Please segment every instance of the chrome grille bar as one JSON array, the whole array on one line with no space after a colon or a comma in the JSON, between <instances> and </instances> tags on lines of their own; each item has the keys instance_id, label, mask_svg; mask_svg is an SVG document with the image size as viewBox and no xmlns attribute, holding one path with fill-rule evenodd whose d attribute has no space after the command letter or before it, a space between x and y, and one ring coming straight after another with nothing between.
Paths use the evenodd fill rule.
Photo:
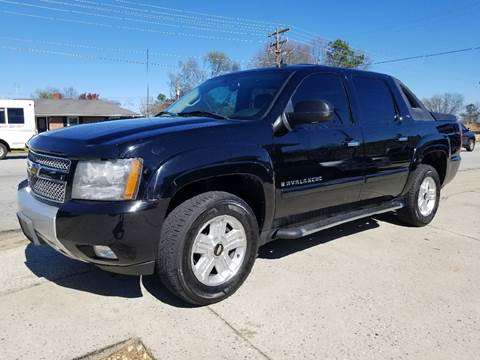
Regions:
<instances>
[{"instance_id":1,"label":"chrome grille bar","mask_svg":"<svg viewBox=\"0 0 480 360\"><path fill-rule=\"evenodd\" d=\"M70 169L71 164L71 160L65 158L55 157L55 156L39 154L31 150L30 150L28 155L28 159L33 162L37 163L43 166L60 171L64 173L68 173Z\"/></svg>"}]
</instances>

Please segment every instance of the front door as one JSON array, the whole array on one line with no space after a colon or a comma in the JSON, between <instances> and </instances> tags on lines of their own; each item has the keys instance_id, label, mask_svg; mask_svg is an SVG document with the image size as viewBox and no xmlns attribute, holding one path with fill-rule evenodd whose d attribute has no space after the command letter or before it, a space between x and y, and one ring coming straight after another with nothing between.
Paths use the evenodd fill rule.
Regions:
<instances>
[{"instance_id":1,"label":"front door","mask_svg":"<svg viewBox=\"0 0 480 360\"><path fill-rule=\"evenodd\" d=\"M401 193L406 183L409 171L410 162L413 154L414 139L411 133L410 119L401 119L387 79L376 76L362 75L357 75L352 78L357 114L363 132L364 140L365 166L365 183L361 192L361 200L388 198L395 197Z\"/></svg>"},{"instance_id":2,"label":"front door","mask_svg":"<svg viewBox=\"0 0 480 360\"><path fill-rule=\"evenodd\" d=\"M360 128L352 121L350 108L342 77L336 74L324 73L318 73L307 76L302 82L290 100L288 107L294 110L296 104L303 101L326 100L334 106L335 114L331 121L320 123L312 123L295 126L292 130L282 135L275 136L275 163L277 195L276 212L276 217L283 224L293 221L298 221L297 215L307 218L318 214L317 210L357 201L363 180L362 171L362 138Z\"/></svg>"}]
</instances>

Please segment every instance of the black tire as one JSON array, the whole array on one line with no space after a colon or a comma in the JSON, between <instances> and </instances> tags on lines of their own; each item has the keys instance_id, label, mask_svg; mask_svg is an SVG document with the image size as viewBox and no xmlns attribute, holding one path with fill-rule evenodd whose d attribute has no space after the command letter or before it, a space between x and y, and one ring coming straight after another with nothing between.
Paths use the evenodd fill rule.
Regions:
<instances>
[{"instance_id":1,"label":"black tire","mask_svg":"<svg viewBox=\"0 0 480 360\"><path fill-rule=\"evenodd\" d=\"M227 192L206 192L190 199L181 204L172 211L166 219L162 229L157 258L157 272L163 284L176 296L193 305L207 305L220 301L233 294L245 280L250 272L256 258L258 249L258 238L259 234L257 221L253 212L247 203L238 197ZM191 258L191 253L194 240L203 225L212 219L221 215L229 215L238 220L244 228L247 241L246 251L242 263L234 276L226 282L217 286L208 286L199 281L193 272Z\"/></svg>"},{"instance_id":2,"label":"black tire","mask_svg":"<svg viewBox=\"0 0 480 360\"><path fill-rule=\"evenodd\" d=\"M4 144L0 143L0 160L2 160L6 158L7 156L8 150L6 146Z\"/></svg>"},{"instance_id":3,"label":"black tire","mask_svg":"<svg viewBox=\"0 0 480 360\"><path fill-rule=\"evenodd\" d=\"M468 144L466 148L467 151L470 152L474 151L475 145L475 140L471 139L468 142Z\"/></svg>"},{"instance_id":4,"label":"black tire","mask_svg":"<svg viewBox=\"0 0 480 360\"><path fill-rule=\"evenodd\" d=\"M405 198L405 207L398 211L399 219L403 222L412 226L421 227L427 225L433 220L438 208L440 197L440 191L441 185L438 173L432 166L421 164L416 168L413 181L410 189ZM429 177L432 178L436 186L436 192L435 203L432 211L426 216L422 215L418 202L420 187L425 178Z\"/></svg>"}]
</instances>

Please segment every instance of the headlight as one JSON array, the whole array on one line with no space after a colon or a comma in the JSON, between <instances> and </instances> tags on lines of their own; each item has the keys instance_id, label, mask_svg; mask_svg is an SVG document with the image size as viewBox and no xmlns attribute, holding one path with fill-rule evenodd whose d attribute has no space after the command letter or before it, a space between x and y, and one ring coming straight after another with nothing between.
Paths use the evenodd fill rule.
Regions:
<instances>
[{"instance_id":1,"label":"headlight","mask_svg":"<svg viewBox=\"0 0 480 360\"><path fill-rule=\"evenodd\" d=\"M143 163L142 159L121 159L113 161L80 161L77 165L74 178L72 193L72 198L77 199L100 200L131 200L136 198L142 173Z\"/></svg>"}]
</instances>

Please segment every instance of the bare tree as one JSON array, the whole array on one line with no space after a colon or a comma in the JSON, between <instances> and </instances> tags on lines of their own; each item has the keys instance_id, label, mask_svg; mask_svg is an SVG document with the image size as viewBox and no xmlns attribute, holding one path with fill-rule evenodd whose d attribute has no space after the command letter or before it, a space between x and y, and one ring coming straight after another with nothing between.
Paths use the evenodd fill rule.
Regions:
<instances>
[{"instance_id":1,"label":"bare tree","mask_svg":"<svg viewBox=\"0 0 480 360\"><path fill-rule=\"evenodd\" d=\"M464 102L464 98L461 94L455 93L445 93L432 96L433 97L423 99L424 105L430 110L434 112L444 113L457 115L463 107Z\"/></svg>"},{"instance_id":2,"label":"bare tree","mask_svg":"<svg viewBox=\"0 0 480 360\"><path fill-rule=\"evenodd\" d=\"M213 77L217 76L234 71L238 71L240 69L240 65L229 58L224 52L216 51L210 51L205 55L204 60L206 66L209 73L209 76Z\"/></svg>"},{"instance_id":3,"label":"bare tree","mask_svg":"<svg viewBox=\"0 0 480 360\"><path fill-rule=\"evenodd\" d=\"M78 91L74 88L71 86L69 87L64 88L62 92L63 98L68 99L74 99L78 98Z\"/></svg>"},{"instance_id":4,"label":"bare tree","mask_svg":"<svg viewBox=\"0 0 480 360\"><path fill-rule=\"evenodd\" d=\"M168 84L170 89L170 94L172 98L176 98L178 95L182 95L188 92L206 79L206 75L205 71L201 68L198 62L195 58L189 58L185 61L180 61L178 65L179 69L177 72L168 74L169 78Z\"/></svg>"},{"instance_id":5,"label":"bare tree","mask_svg":"<svg viewBox=\"0 0 480 360\"><path fill-rule=\"evenodd\" d=\"M283 59L285 64L312 64L317 63L313 52L312 51L312 46L308 44L300 43L294 41L290 41L282 46L283 54ZM276 65L274 53L271 50L269 43L266 43L261 50L259 50L252 60L253 65L256 67L270 67Z\"/></svg>"},{"instance_id":6,"label":"bare tree","mask_svg":"<svg viewBox=\"0 0 480 360\"><path fill-rule=\"evenodd\" d=\"M324 64L334 66L353 68L360 68L365 69L370 65L370 61L367 55L361 51L351 48L348 43L340 39L328 42L324 39L317 37L312 40L308 43L290 41L283 45L283 58L285 64ZM268 42L252 59L252 63L257 67L267 67L275 65L275 59L274 55L270 50Z\"/></svg>"}]
</instances>

